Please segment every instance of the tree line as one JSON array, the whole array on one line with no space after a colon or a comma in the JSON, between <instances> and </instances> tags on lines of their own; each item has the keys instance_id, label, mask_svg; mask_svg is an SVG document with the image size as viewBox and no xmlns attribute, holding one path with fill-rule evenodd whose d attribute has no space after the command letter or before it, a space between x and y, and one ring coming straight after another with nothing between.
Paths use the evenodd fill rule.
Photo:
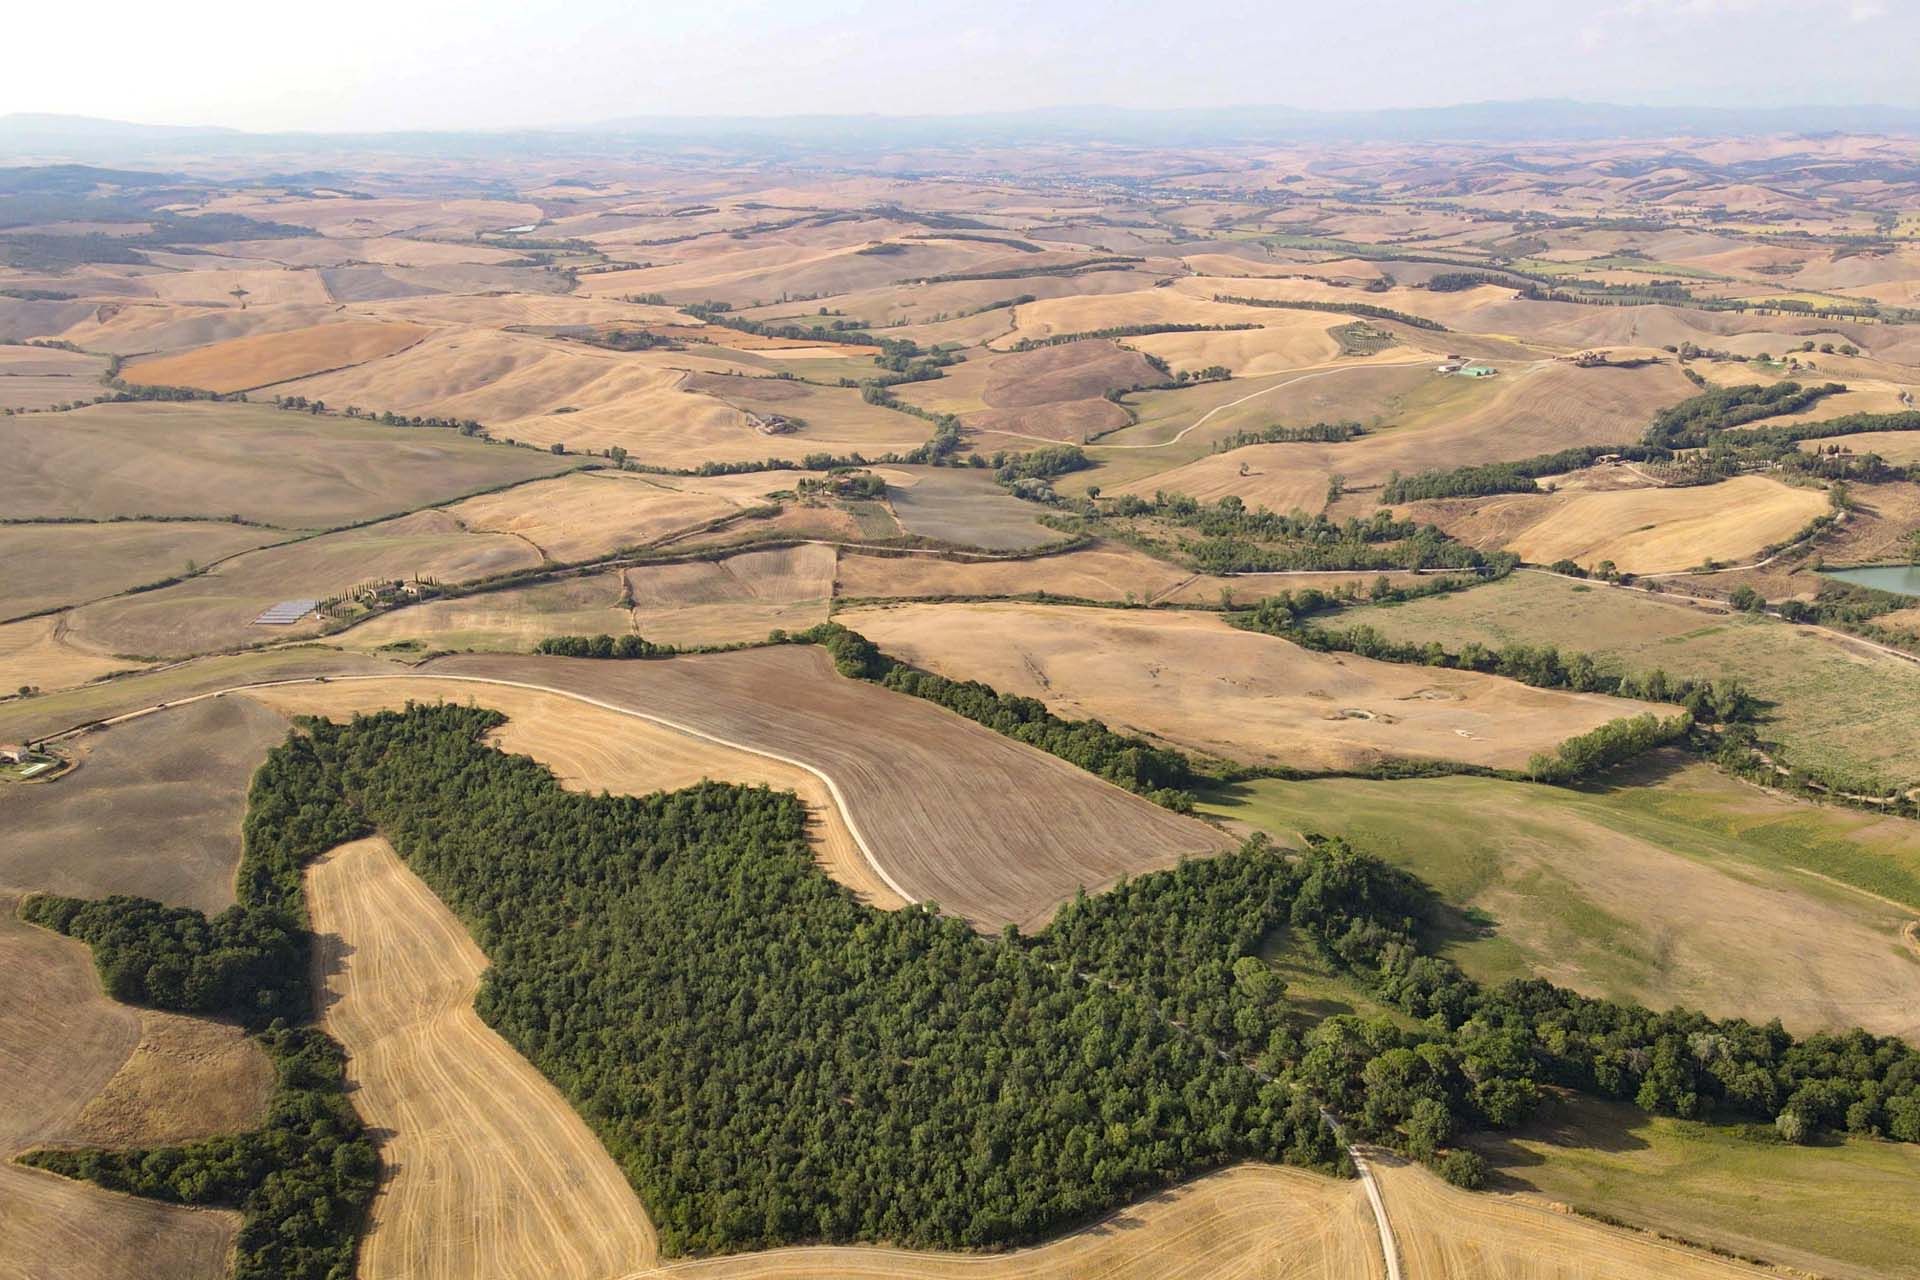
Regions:
<instances>
[{"instance_id":1,"label":"tree line","mask_svg":"<svg viewBox=\"0 0 1920 1280\"><path fill-rule=\"evenodd\" d=\"M1212 298L1214 302L1254 307L1300 310L1352 315L1397 322L1422 330L1441 332L1449 331L1443 324L1426 318L1366 303L1269 299L1231 295L1217 294Z\"/></svg>"}]
</instances>

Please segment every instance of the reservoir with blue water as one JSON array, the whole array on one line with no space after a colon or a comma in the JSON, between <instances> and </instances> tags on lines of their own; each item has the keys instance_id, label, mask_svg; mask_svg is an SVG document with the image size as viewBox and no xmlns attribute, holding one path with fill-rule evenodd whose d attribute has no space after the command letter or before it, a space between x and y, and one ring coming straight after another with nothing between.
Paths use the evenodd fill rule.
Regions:
<instances>
[{"instance_id":1,"label":"reservoir with blue water","mask_svg":"<svg viewBox=\"0 0 1920 1280\"><path fill-rule=\"evenodd\" d=\"M1822 571L1822 576L1864 587L1920 598L1920 565L1891 565Z\"/></svg>"}]
</instances>

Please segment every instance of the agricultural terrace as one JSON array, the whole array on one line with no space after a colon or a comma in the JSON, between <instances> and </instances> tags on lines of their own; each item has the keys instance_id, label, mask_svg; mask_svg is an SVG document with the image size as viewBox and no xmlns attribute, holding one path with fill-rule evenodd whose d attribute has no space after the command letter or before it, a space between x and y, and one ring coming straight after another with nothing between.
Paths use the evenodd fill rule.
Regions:
<instances>
[{"instance_id":1,"label":"agricultural terrace","mask_svg":"<svg viewBox=\"0 0 1920 1280\"><path fill-rule=\"evenodd\" d=\"M1920 668L1831 632L1710 606L1688 604L1642 591L1522 571L1492 584L1452 595L1344 611L1335 626L1365 625L1396 641L1423 645L1435 641L1452 652L1471 642L1495 648L1510 644L1549 645L1568 653L1590 653L1602 669L1615 673L1665 670L1670 676L1738 680L1767 704L1759 730L1792 764L1878 788L1920 782L1920 740L1905 730L1920 713Z\"/></svg>"},{"instance_id":2,"label":"agricultural terrace","mask_svg":"<svg viewBox=\"0 0 1920 1280\"><path fill-rule=\"evenodd\" d=\"M1041 699L1054 714L1071 719L1091 718L1192 751L1239 762L1312 770L1363 768L1390 759L1424 758L1516 769L1564 740L1624 716L1672 709L1603 696L1534 689L1502 678L1387 664L1349 655L1314 653L1280 639L1236 629L1216 615L1011 604L924 604L842 610L835 620L866 635L890 655L953 679L978 679L1002 691Z\"/></svg>"}]
</instances>

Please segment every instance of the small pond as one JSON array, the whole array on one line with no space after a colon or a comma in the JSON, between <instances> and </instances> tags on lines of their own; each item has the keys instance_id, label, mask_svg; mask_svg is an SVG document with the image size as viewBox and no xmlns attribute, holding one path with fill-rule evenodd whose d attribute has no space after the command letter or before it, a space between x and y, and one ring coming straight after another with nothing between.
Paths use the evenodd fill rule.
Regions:
<instances>
[{"instance_id":1,"label":"small pond","mask_svg":"<svg viewBox=\"0 0 1920 1280\"><path fill-rule=\"evenodd\" d=\"M1822 571L1823 576L1857 585L1920 598L1920 565L1893 565Z\"/></svg>"}]
</instances>

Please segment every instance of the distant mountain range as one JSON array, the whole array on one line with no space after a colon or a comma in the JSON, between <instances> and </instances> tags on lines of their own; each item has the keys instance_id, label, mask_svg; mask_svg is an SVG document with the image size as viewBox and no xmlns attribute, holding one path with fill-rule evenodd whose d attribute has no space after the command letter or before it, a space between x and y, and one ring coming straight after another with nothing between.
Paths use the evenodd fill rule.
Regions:
<instances>
[{"instance_id":1,"label":"distant mountain range","mask_svg":"<svg viewBox=\"0 0 1920 1280\"><path fill-rule=\"evenodd\" d=\"M405 131L385 133L257 133L227 128L142 125L78 116L25 113L0 116L0 163L16 157L102 159L185 152L237 156L272 151L366 150L476 155L535 151L588 154L625 141L648 147L710 146L750 153L790 148L847 152L889 148L1062 141L1165 146L1352 140L1512 141L1837 132L1920 135L1920 108L1877 106L1788 106L1757 108L1627 106L1560 100L1532 100L1401 110L1320 111L1278 106L1149 110L1094 106L957 115L635 116L564 128L485 131Z\"/></svg>"}]
</instances>

